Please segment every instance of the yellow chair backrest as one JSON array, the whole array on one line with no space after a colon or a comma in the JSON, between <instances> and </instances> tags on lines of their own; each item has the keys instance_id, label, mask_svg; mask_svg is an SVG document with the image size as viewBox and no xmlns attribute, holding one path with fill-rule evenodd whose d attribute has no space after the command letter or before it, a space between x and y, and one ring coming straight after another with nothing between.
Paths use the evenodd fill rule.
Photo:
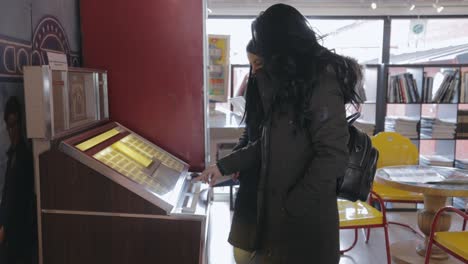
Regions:
<instances>
[{"instance_id":1,"label":"yellow chair backrest","mask_svg":"<svg viewBox=\"0 0 468 264\"><path fill-rule=\"evenodd\" d=\"M372 137L372 143L375 148L379 151L379 157L377 165L377 168L388 166L407 165L415 165L419 163L419 156L417 147L407 138L397 133L393 132L381 132L376 135Z\"/></svg>"}]
</instances>

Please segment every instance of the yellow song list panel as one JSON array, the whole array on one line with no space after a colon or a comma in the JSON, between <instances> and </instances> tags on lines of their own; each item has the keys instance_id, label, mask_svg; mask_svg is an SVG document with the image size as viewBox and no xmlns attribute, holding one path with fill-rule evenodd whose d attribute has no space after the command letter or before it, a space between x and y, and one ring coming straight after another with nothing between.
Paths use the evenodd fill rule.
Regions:
<instances>
[{"instance_id":1,"label":"yellow song list panel","mask_svg":"<svg viewBox=\"0 0 468 264\"><path fill-rule=\"evenodd\" d=\"M144 167L134 160L117 150L112 147L108 147L93 156L94 158L125 176L140 184L144 186L148 189L158 194L163 195L169 191L166 187L162 186L157 180L148 175L144 171Z\"/></svg>"},{"instance_id":2,"label":"yellow song list panel","mask_svg":"<svg viewBox=\"0 0 468 264\"><path fill-rule=\"evenodd\" d=\"M180 162L175 159L169 157L162 162L165 166L166 166L179 172L179 173L183 171L184 167L184 165Z\"/></svg>"},{"instance_id":3,"label":"yellow song list panel","mask_svg":"<svg viewBox=\"0 0 468 264\"><path fill-rule=\"evenodd\" d=\"M148 167L151 165L152 161L150 158L135 151L126 145L121 142L116 142L111 146L115 149L121 152L134 160L144 167Z\"/></svg>"},{"instance_id":4,"label":"yellow song list panel","mask_svg":"<svg viewBox=\"0 0 468 264\"><path fill-rule=\"evenodd\" d=\"M75 146L77 148L82 151L86 151L115 136L119 134L120 132L116 129L112 129L92 138L85 141Z\"/></svg>"},{"instance_id":5,"label":"yellow song list panel","mask_svg":"<svg viewBox=\"0 0 468 264\"><path fill-rule=\"evenodd\" d=\"M182 163L175 159L169 156L169 155L155 147L154 147L132 135L128 135L120 141L133 150L151 159L155 159L161 161L161 163L170 168L179 172L183 171L184 167L183 163Z\"/></svg>"}]
</instances>

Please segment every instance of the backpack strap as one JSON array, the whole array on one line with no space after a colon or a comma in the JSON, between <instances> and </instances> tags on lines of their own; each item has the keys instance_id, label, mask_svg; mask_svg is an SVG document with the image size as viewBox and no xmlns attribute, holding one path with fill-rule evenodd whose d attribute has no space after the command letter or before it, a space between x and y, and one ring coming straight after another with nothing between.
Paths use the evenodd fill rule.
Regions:
<instances>
[{"instance_id":1,"label":"backpack strap","mask_svg":"<svg viewBox=\"0 0 468 264\"><path fill-rule=\"evenodd\" d=\"M361 113L359 112L357 112L347 117L346 118L347 121L349 125L352 125L361 115Z\"/></svg>"}]
</instances>

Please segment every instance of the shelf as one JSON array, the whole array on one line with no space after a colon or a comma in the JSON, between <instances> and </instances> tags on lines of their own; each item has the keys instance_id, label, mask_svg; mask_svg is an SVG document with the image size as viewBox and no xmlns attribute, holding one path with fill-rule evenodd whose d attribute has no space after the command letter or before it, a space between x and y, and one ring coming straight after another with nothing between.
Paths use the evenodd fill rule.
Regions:
<instances>
[{"instance_id":1,"label":"shelf","mask_svg":"<svg viewBox=\"0 0 468 264\"><path fill-rule=\"evenodd\" d=\"M451 138L421 138L418 140L424 141L422 140L429 141L454 141L457 139Z\"/></svg>"},{"instance_id":2,"label":"shelf","mask_svg":"<svg viewBox=\"0 0 468 264\"><path fill-rule=\"evenodd\" d=\"M429 105L435 105L433 104L440 105L457 105L460 103L437 103L425 102L420 104Z\"/></svg>"},{"instance_id":3,"label":"shelf","mask_svg":"<svg viewBox=\"0 0 468 264\"><path fill-rule=\"evenodd\" d=\"M413 141L421 141L421 139L419 138L409 138L403 135L401 135ZM393 132L397 133L399 132L391 131L383 131L386 132Z\"/></svg>"},{"instance_id":4,"label":"shelf","mask_svg":"<svg viewBox=\"0 0 468 264\"><path fill-rule=\"evenodd\" d=\"M440 105L455 105L464 104L468 104L468 103L432 103L428 102L420 103L388 103L388 102L385 104L396 104L413 105L435 105L433 104Z\"/></svg>"},{"instance_id":5,"label":"shelf","mask_svg":"<svg viewBox=\"0 0 468 264\"><path fill-rule=\"evenodd\" d=\"M418 137L409 138L417 147L420 155L428 154L441 155L447 156L451 158L459 157L461 152L465 158L466 149L468 146L468 137L463 137L457 138L456 134L448 137L434 138L432 134L426 135L422 134L427 130L422 130L421 125L423 116L430 116L437 119L451 119L457 121L460 114L460 108L465 108L464 105L468 105L468 102L462 103L457 101L460 97L452 97L453 101L445 102L432 102L432 94L424 94L428 97L423 97L423 93L428 91L423 91L424 79L425 75L433 77L434 72L439 72L445 68L463 71L468 65L464 64L452 64L441 63L437 64L385 64L383 80L381 80L377 89L383 89L383 96L377 99L377 108L385 112L384 116L378 127L379 131L386 128L387 123L386 118L390 116L414 119L416 119L418 132ZM406 80L402 77L395 78L391 76L406 76L405 73L411 74L413 79L416 83L417 92L419 96L419 100L414 100L410 102L397 101L402 98L411 99L416 99L413 92L413 86L407 82L404 88L409 89L404 95L397 96L391 83L398 79ZM461 83L456 88L460 94ZM445 135L452 135L451 134L439 134L440 136ZM375 118L380 119L379 114ZM457 77L461 79L460 73ZM395 99L391 102L390 98ZM449 164L453 166L454 162ZM412 77L404 77L410 79ZM445 130L440 131L445 133Z\"/></svg>"},{"instance_id":6,"label":"shelf","mask_svg":"<svg viewBox=\"0 0 468 264\"><path fill-rule=\"evenodd\" d=\"M468 67L468 64L390 64L392 63L385 65L390 68L394 67L405 68L450 68L455 68Z\"/></svg>"},{"instance_id":7,"label":"shelf","mask_svg":"<svg viewBox=\"0 0 468 264\"><path fill-rule=\"evenodd\" d=\"M391 105L420 105L424 103L391 103L387 102L386 104Z\"/></svg>"}]
</instances>

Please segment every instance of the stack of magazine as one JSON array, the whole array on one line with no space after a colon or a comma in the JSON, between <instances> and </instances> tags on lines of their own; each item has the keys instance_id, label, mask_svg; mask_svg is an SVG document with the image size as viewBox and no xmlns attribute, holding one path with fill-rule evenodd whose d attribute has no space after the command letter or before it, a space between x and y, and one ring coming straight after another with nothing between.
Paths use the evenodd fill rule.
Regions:
<instances>
[{"instance_id":1,"label":"stack of magazine","mask_svg":"<svg viewBox=\"0 0 468 264\"><path fill-rule=\"evenodd\" d=\"M443 168L408 166L410 167L391 167L382 169L390 180L398 182L416 183L437 184L451 184L464 185L468 184L468 175L464 172L457 170L453 168Z\"/></svg>"},{"instance_id":2,"label":"stack of magazine","mask_svg":"<svg viewBox=\"0 0 468 264\"><path fill-rule=\"evenodd\" d=\"M414 139L419 137L418 136L417 125L418 125L419 119L412 118L406 117L396 117L388 116L387 118L386 116L385 127L385 131L389 131L396 132L406 137Z\"/></svg>"},{"instance_id":3,"label":"stack of magazine","mask_svg":"<svg viewBox=\"0 0 468 264\"><path fill-rule=\"evenodd\" d=\"M444 120L428 117L422 117L421 122L421 138L428 139L453 139L455 135L456 125L455 120Z\"/></svg>"},{"instance_id":4,"label":"stack of magazine","mask_svg":"<svg viewBox=\"0 0 468 264\"><path fill-rule=\"evenodd\" d=\"M375 127L375 122L359 119L354 122L354 126L356 127L365 133L370 136L372 136L374 135Z\"/></svg>"},{"instance_id":5,"label":"stack of magazine","mask_svg":"<svg viewBox=\"0 0 468 264\"><path fill-rule=\"evenodd\" d=\"M389 83L387 98L389 103L416 103L420 102L420 95L419 95L416 81L411 73L406 73L390 76Z\"/></svg>"},{"instance_id":6,"label":"stack of magazine","mask_svg":"<svg viewBox=\"0 0 468 264\"><path fill-rule=\"evenodd\" d=\"M420 155L420 163L424 165L435 166L441 166L448 167L452 167L454 162L453 159L450 158L446 156L438 155Z\"/></svg>"},{"instance_id":7,"label":"stack of magazine","mask_svg":"<svg viewBox=\"0 0 468 264\"><path fill-rule=\"evenodd\" d=\"M468 169L468 159L457 159L455 162L455 167L462 169Z\"/></svg>"}]
</instances>

